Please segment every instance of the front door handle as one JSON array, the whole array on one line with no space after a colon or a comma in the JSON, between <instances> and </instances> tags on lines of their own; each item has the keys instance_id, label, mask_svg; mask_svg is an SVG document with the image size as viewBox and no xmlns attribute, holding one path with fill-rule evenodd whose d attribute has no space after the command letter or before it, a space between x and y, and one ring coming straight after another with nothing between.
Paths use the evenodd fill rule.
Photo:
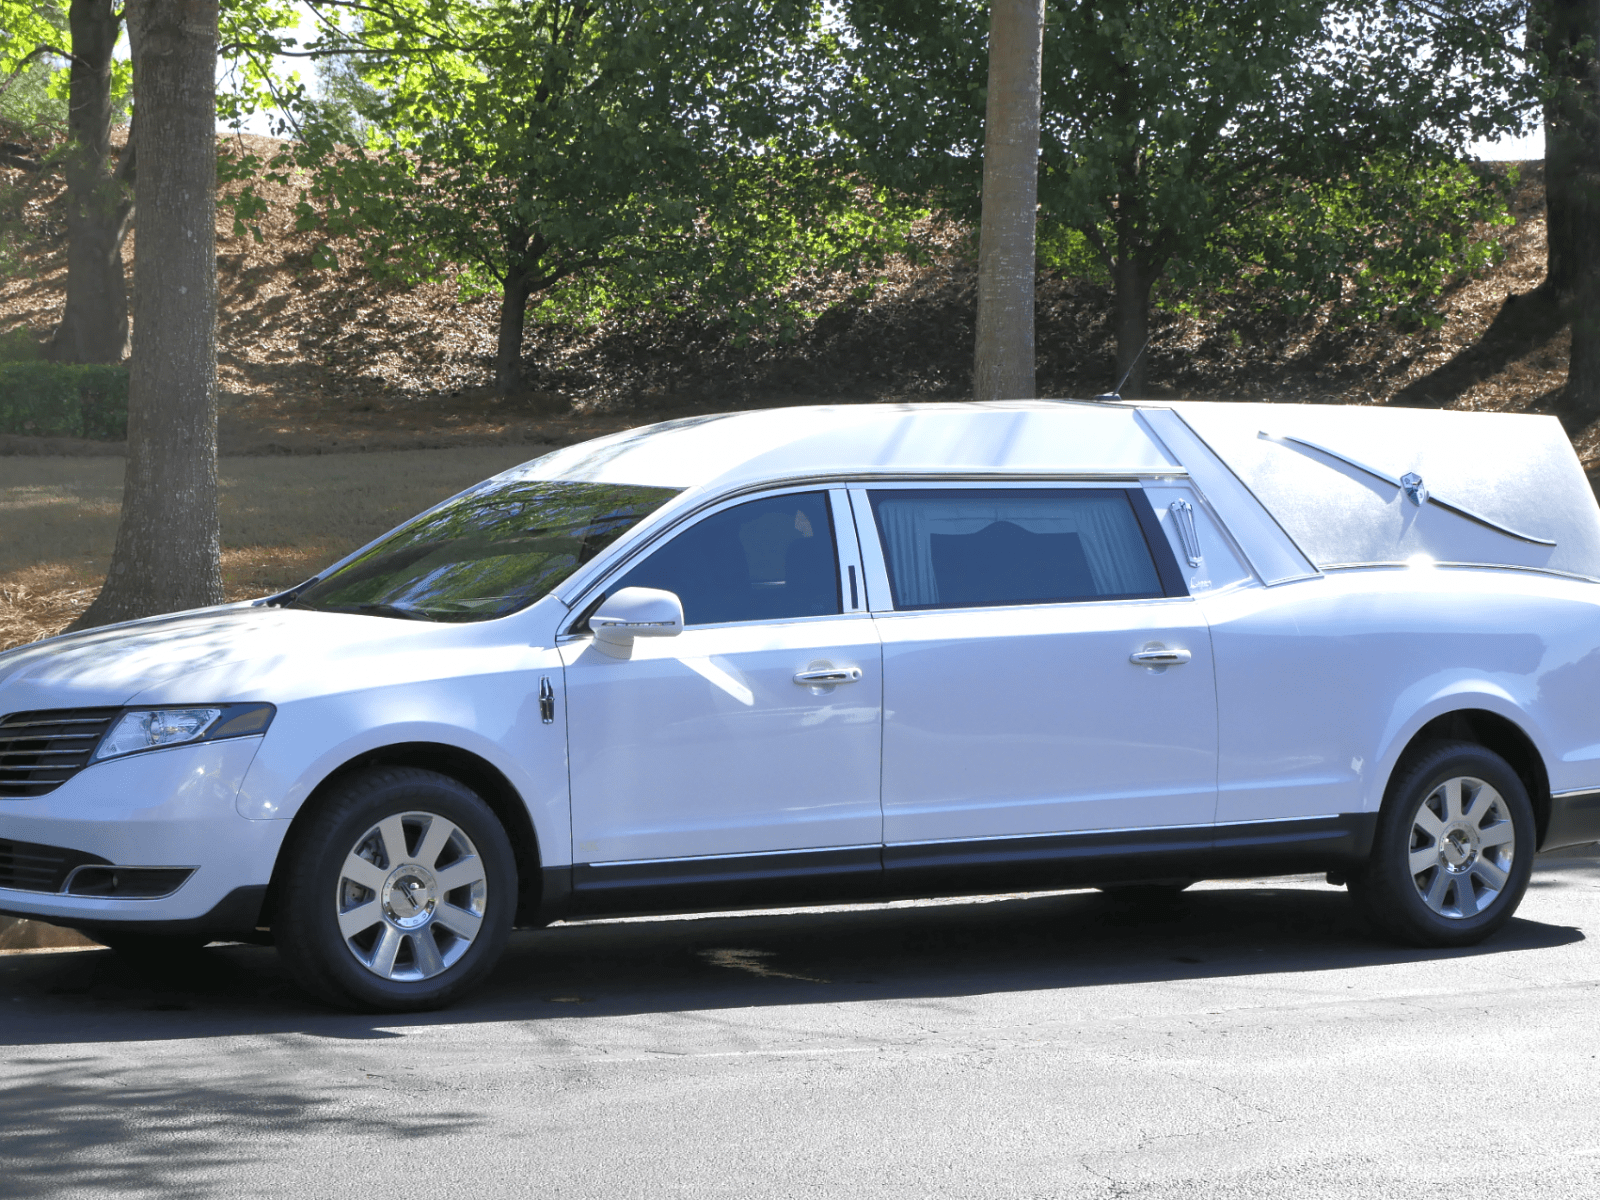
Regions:
<instances>
[{"instance_id":1,"label":"front door handle","mask_svg":"<svg viewBox=\"0 0 1600 1200\"><path fill-rule=\"evenodd\" d=\"M802 670L793 676L794 683L807 686L831 685L859 681L862 677L862 670L857 667L828 667L830 668Z\"/></svg>"},{"instance_id":2,"label":"front door handle","mask_svg":"<svg viewBox=\"0 0 1600 1200\"><path fill-rule=\"evenodd\" d=\"M1164 666L1179 665L1189 662L1193 656L1187 649L1151 648L1133 652L1129 657L1129 661L1137 665L1148 666Z\"/></svg>"}]
</instances>

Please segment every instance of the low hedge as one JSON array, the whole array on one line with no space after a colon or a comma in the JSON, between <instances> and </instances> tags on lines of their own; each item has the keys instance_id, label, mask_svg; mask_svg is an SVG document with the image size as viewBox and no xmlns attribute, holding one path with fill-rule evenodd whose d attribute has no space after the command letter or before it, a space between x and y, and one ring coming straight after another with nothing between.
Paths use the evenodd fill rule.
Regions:
<instances>
[{"instance_id":1,"label":"low hedge","mask_svg":"<svg viewBox=\"0 0 1600 1200\"><path fill-rule=\"evenodd\" d=\"M81 365L40 362L0 363L0 433L118 441L127 437L128 370L123 366Z\"/></svg>"}]
</instances>

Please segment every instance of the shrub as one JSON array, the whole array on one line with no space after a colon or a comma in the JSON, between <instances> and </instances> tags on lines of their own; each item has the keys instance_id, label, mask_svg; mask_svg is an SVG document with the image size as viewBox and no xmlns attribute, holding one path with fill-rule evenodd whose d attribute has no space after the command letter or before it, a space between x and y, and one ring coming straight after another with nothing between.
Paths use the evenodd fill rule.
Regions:
<instances>
[{"instance_id":1,"label":"shrub","mask_svg":"<svg viewBox=\"0 0 1600 1200\"><path fill-rule=\"evenodd\" d=\"M63 436L112 441L125 439L127 426L128 371L125 367L105 365L78 365L41 362L0 363L0 433L40 436Z\"/></svg>"}]
</instances>

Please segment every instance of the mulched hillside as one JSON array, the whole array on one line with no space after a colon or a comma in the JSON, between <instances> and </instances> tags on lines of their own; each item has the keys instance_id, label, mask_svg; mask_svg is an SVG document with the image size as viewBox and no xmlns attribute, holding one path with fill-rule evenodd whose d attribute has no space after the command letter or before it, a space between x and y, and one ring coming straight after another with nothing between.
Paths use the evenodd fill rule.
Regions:
<instances>
[{"instance_id":1,"label":"mulched hillside","mask_svg":"<svg viewBox=\"0 0 1600 1200\"><path fill-rule=\"evenodd\" d=\"M664 415L801 401L960 397L968 393L976 274L959 230L946 225L924 231L934 254L923 266L893 261L870 299L853 299L854 279L824 286L822 315L790 341L735 340L725 328L693 320L642 317L592 328L546 327L531 330L526 348L531 391L508 401L488 390L497 314L494 298L464 301L452 280L403 289L376 283L343 254L339 270L313 266L313 240L291 228L296 186L264 186L273 206L264 224L265 242L237 236L219 218L220 352L224 453L300 453L513 441L560 442ZM1490 326L1508 294L1532 290L1544 272L1542 169L1523 163L1515 227L1497 232L1507 251L1504 263L1480 277L1458 280L1446 297L1441 328L1408 333L1383 325L1340 329L1320 313L1307 318L1158 315L1150 353L1154 390L1170 396L1382 403L1432 387L1432 402L1473 409L1539 410L1552 401L1566 374L1567 334L1558 332L1525 354L1462 356ZM1106 288L1046 275L1037 290L1040 393L1083 397L1113 384L1113 345ZM43 338L59 315L66 276L58 181L38 186L24 217L31 234L24 270L0 283L0 333L23 324ZM92 447L9 437L0 451L93 451ZM1577 439L1586 458L1596 455L1600 430ZM246 137L245 148L269 154L271 140ZM0 182L15 187L25 173L0 170Z\"/></svg>"}]
</instances>

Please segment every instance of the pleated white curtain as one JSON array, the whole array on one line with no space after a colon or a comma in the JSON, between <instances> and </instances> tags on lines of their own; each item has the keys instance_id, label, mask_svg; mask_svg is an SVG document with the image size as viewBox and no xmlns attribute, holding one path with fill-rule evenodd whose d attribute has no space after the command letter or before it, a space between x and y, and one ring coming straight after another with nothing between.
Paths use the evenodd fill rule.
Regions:
<instances>
[{"instance_id":1,"label":"pleated white curtain","mask_svg":"<svg viewBox=\"0 0 1600 1200\"><path fill-rule=\"evenodd\" d=\"M926 496L913 493L877 493L873 502L900 606L938 605L940 598L932 557L930 537L935 534L970 535L998 521L1010 522L1033 534L1077 533L1098 595L1148 594L1161 589L1141 530L1125 496L1085 492L1035 492L1024 495L1000 495L976 491Z\"/></svg>"}]
</instances>

